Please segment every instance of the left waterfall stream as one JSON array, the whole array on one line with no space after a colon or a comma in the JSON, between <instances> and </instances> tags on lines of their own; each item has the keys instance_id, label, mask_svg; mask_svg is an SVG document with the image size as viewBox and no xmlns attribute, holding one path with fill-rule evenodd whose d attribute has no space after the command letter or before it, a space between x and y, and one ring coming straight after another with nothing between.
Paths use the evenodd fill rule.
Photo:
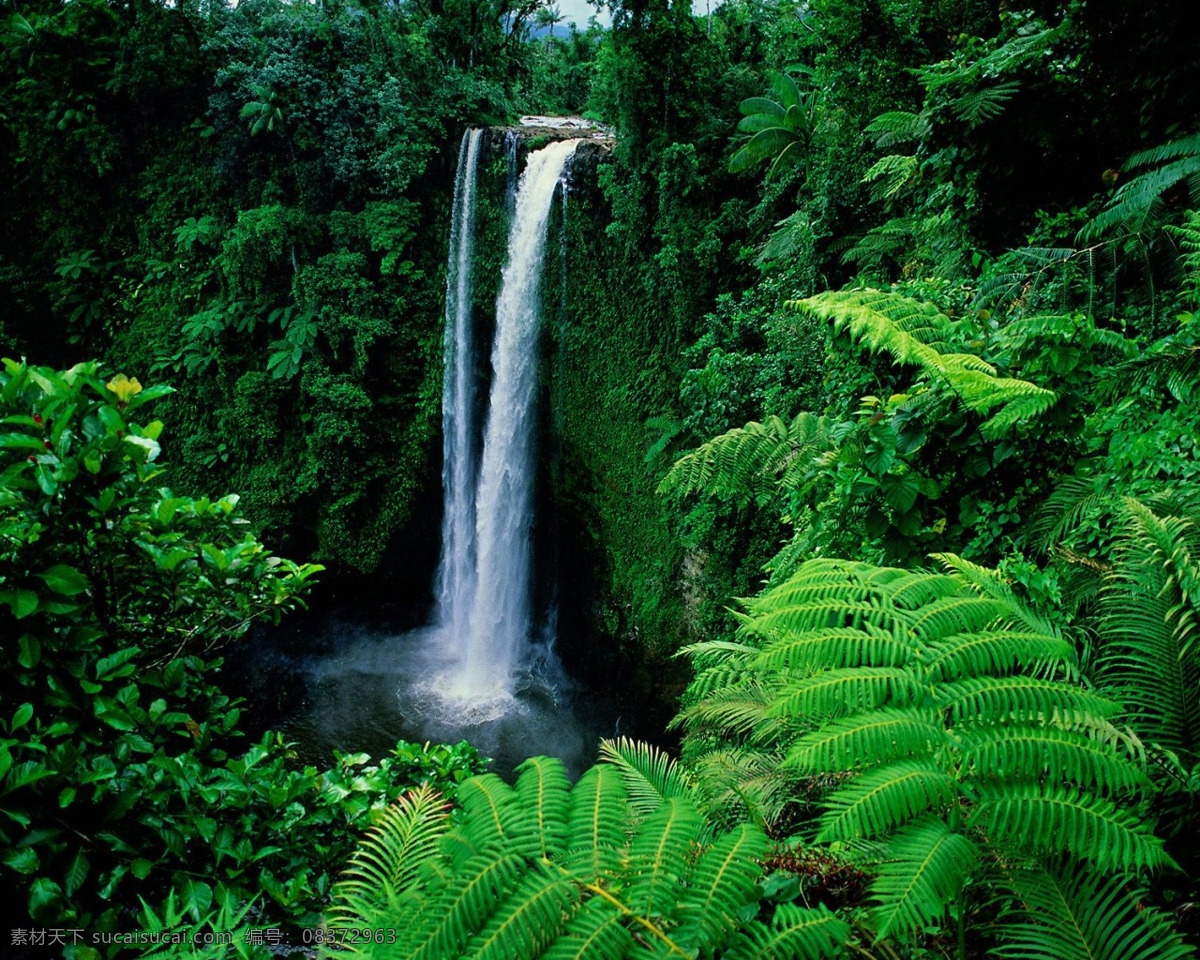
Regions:
<instances>
[{"instance_id":1,"label":"left waterfall stream","mask_svg":"<svg viewBox=\"0 0 1200 960\"><path fill-rule=\"evenodd\" d=\"M576 143L558 141L530 155L511 202L512 220L497 306L490 393L485 416L477 417L476 361L472 309L477 184L483 130L465 133L458 160L447 272L444 349L442 542L430 624L403 628L377 622L363 609L331 616L305 632L306 655L289 654L282 643L262 643L247 664L251 672L280 671L304 691L272 725L295 743L303 760L319 765L329 762L334 751L385 756L398 739L451 742L467 738L504 775L528 755L558 756L575 775L594 759L599 738L621 733L617 711L567 678L554 653L555 610L534 616L531 605L534 452L538 419L535 414L542 271L552 204Z\"/></svg>"}]
</instances>

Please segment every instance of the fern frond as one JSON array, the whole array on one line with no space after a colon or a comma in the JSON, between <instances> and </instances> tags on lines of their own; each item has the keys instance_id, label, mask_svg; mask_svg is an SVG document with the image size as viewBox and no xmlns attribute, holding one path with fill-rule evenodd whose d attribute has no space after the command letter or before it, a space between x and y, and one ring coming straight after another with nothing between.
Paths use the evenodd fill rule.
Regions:
<instances>
[{"instance_id":1,"label":"fern frond","mask_svg":"<svg viewBox=\"0 0 1200 960\"><path fill-rule=\"evenodd\" d=\"M628 862L633 881L625 897L629 905L643 915L650 917L668 915L679 900L694 843L704 823L690 802L676 796L665 800L649 817L630 845Z\"/></svg>"},{"instance_id":2,"label":"fern frond","mask_svg":"<svg viewBox=\"0 0 1200 960\"><path fill-rule=\"evenodd\" d=\"M748 671L745 663L735 661L719 664L699 670L689 688L689 701L697 702L708 697L726 693L731 689L742 684L746 681Z\"/></svg>"},{"instance_id":3,"label":"fern frond","mask_svg":"<svg viewBox=\"0 0 1200 960\"><path fill-rule=\"evenodd\" d=\"M464 956L465 945L486 923L499 906L498 896L500 891L512 890L521 877L524 859L514 854L502 855L488 853L475 856L456 868L445 885L421 904L422 910L406 926L414 942L422 944L413 957L423 960L436 957Z\"/></svg>"},{"instance_id":4,"label":"fern frond","mask_svg":"<svg viewBox=\"0 0 1200 960\"><path fill-rule=\"evenodd\" d=\"M701 854L690 874L688 887L679 901L677 912L680 924L672 939L685 948L708 944L721 944L738 925L738 911L754 898L754 886L763 872L759 862L769 847L767 837L756 827L741 825L719 839Z\"/></svg>"},{"instance_id":5,"label":"fern frond","mask_svg":"<svg viewBox=\"0 0 1200 960\"><path fill-rule=\"evenodd\" d=\"M383 907L414 886L419 870L436 854L439 842L447 827L446 804L439 793L426 785L403 795L388 808L360 842L332 893L334 903L329 912L330 925L336 927L364 926Z\"/></svg>"},{"instance_id":6,"label":"fern frond","mask_svg":"<svg viewBox=\"0 0 1200 960\"><path fill-rule=\"evenodd\" d=\"M875 353L885 353L899 363L917 366L927 374L943 381L969 410L988 417L980 427L985 436L994 440L1021 422L1036 417L1050 408L1058 399L1054 392L1022 380L998 377L949 349L952 323L933 306L892 293L873 290L858 290L842 292L827 292L804 300L787 302L787 307L799 309L831 322L835 331L845 330L853 341Z\"/></svg>"},{"instance_id":7,"label":"fern frond","mask_svg":"<svg viewBox=\"0 0 1200 960\"><path fill-rule=\"evenodd\" d=\"M954 636L971 632L989 630L1001 623L1009 607L997 598L960 592L957 596L942 597L924 606L912 615L909 622L912 635L925 643L933 644Z\"/></svg>"},{"instance_id":8,"label":"fern frond","mask_svg":"<svg viewBox=\"0 0 1200 960\"><path fill-rule=\"evenodd\" d=\"M828 670L787 683L764 712L771 717L795 716L807 719L827 716L843 712L873 709L888 701L902 705L916 700L920 689L910 671L895 667L855 666Z\"/></svg>"},{"instance_id":9,"label":"fern frond","mask_svg":"<svg viewBox=\"0 0 1200 960\"><path fill-rule=\"evenodd\" d=\"M686 775L674 760L663 751L649 744L622 737L615 740L601 739L599 750L601 760L614 766L622 777L630 803L640 816L649 816L671 799L689 797L693 788Z\"/></svg>"},{"instance_id":10,"label":"fern frond","mask_svg":"<svg viewBox=\"0 0 1200 960\"><path fill-rule=\"evenodd\" d=\"M477 960L508 960L513 957L536 957L558 937L581 894L571 877L543 863L536 863L505 896L499 909L493 914L484 928L467 946L465 954Z\"/></svg>"},{"instance_id":11,"label":"fern frond","mask_svg":"<svg viewBox=\"0 0 1200 960\"><path fill-rule=\"evenodd\" d=\"M508 843L515 832L514 820L520 818L520 810L516 804L513 789L496 774L484 774L470 778L461 786L458 796L458 802L467 813L472 829L464 834L473 851L481 852L494 848L502 848Z\"/></svg>"},{"instance_id":12,"label":"fern frond","mask_svg":"<svg viewBox=\"0 0 1200 960\"><path fill-rule=\"evenodd\" d=\"M723 688L682 710L672 725L682 725L690 731L720 730L745 736L751 745L770 742L778 736L780 724L771 722L766 709L774 700L774 687L778 684L752 676L736 686Z\"/></svg>"},{"instance_id":13,"label":"fern frond","mask_svg":"<svg viewBox=\"0 0 1200 960\"><path fill-rule=\"evenodd\" d=\"M945 573L905 570L831 559L804 562L787 581L748 601L741 639L758 654L739 649L735 668L706 672L704 693L688 708L707 722L689 727L684 754L700 775L704 800L777 823L788 815L787 794L806 774L825 779L827 793L817 826L821 840L853 845L876 839L882 860L872 914L879 930L905 936L941 919L964 882L979 882L993 864L1046 855L1086 858L1096 871L1152 869L1170 862L1156 836L1133 813L1145 799L1147 781L1127 739L1112 726L1113 703L1074 682L1074 651L1054 626L1027 609L995 572L944 554ZM1184 555L1164 541L1156 550L1158 572L1183 568ZM753 714L722 713L723 705L757 687ZM719 683L729 681L728 701Z\"/></svg>"},{"instance_id":14,"label":"fern frond","mask_svg":"<svg viewBox=\"0 0 1200 960\"><path fill-rule=\"evenodd\" d=\"M560 763L536 757L520 767L515 788L504 788L488 775L472 778L459 789L464 804L448 834L430 836L427 821L436 822L435 835L444 830L440 801L430 811L427 791L390 814L378 834L399 839L370 838L371 847L354 860L369 865L357 895L362 910L344 909L342 922L396 931L390 942L357 944L352 952L370 960L502 960L535 956L571 960L622 960L625 956L674 957L715 956L730 939L746 940L739 931L758 910L762 858L769 844L759 827L742 824L730 832L714 833L688 798L663 796L650 816L640 817L628 803L619 765L599 764L584 774L574 789L564 789ZM806 912L778 911L766 942L812 944L844 927ZM608 745L608 752L649 783L642 766L656 767L652 777L666 783L670 778L652 749L626 742ZM418 863L396 867L394 852L407 844L423 851ZM407 888L393 895L397 877L406 877ZM831 952L832 941L812 955Z\"/></svg>"},{"instance_id":15,"label":"fern frond","mask_svg":"<svg viewBox=\"0 0 1200 960\"><path fill-rule=\"evenodd\" d=\"M592 897L567 924L565 932L542 956L544 960L621 960L636 943L622 922L623 916L610 903L598 897Z\"/></svg>"},{"instance_id":16,"label":"fern frond","mask_svg":"<svg viewBox=\"0 0 1200 960\"><path fill-rule=\"evenodd\" d=\"M1024 676L969 678L943 685L935 696L940 709L948 711L956 724L988 723L996 720L1025 721L1039 720L1050 723L1068 722L1076 716L1105 718L1114 711L1115 705L1100 695L1056 681Z\"/></svg>"},{"instance_id":17,"label":"fern frond","mask_svg":"<svg viewBox=\"0 0 1200 960\"><path fill-rule=\"evenodd\" d=\"M1061 632L1056 624L1038 615L1016 596L1009 584L998 571L985 568L951 553L937 553L930 556L952 573L956 580L975 594L992 600L1002 605L1004 611L999 615L1000 622L1010 627L1016 627L1018 631L1014 635L1017 640L1022 639L1021 627L1034 634L1040 634L1047 640L1059 637ZM1056 657L1048 648L1047 657Z\"/></svg>"},{"instance_id":18,"label":"fern frond","mask_svg":"<svg viewBox=\"0 0 1200 960\"><path fill-rule=\"evenodd\" d=\"M863 176L862 182L872 184L872 193L874 200L891 199L915 178L919 168L916 156L892 154L879 159Z\"/></svg>"},{"instance_id":19,"label":"fern frond","mask_svg":"<svg viewBox=\"0 0 1200 960\"><path fill-rule=\"evenodd\" d=\"M1044 632L1025 632L1014 630L984 630L930 643L925 663L932 676L939 680L948 681L982 675L1008 675L1018 671L1041 672L1047 663L1070 661L1074 656L1074 647L1066 641Z\"/></svg>"},{"instance_id":20,"label":"fern frond","mask_svg":"<svg viewBox=\"0 0 1200 960\"><path fill-rule=\"evenodd\" d=\"M613 765L597 764L584 773L571 791L571 807L569 825L570 851L563 859L566 865L595 877L602 877L616 872L620 865L628 823L627 796L621 772Z\"/></svg>"},{"instance_id":21,"label":"fern frond","mask_svg":"<svg viewBox=\"0 0 1200 960\"><path fill-rule=\"evenodd\" d=\"M826 664L836 667L854 664L877 667L892 667L902 665L911 653L911 649L895 637L878 628L859 629L834 627L803 632L807 623L857 612L869 616L878 616L879 610L863 605L814 604L805 606L784 607L762 615L758 627L780 635L780 639L766 642L762 651L752 664L755 668L800 670Z\"/></svg>"},{"instance_id":22,"label":"fern frond","mask_svg":"<svg viewBox=\"0 0 1200 960\"><path fill-rule=\"evenodd\" d=\"M1006 81L992 86L980 88L961 95L951 102L950 108L957 118L967 124L969 129L976 127L1000 115L1006 105L1020 89L1020 84L1015 81Z\"/></svg>"},{"instance_id":23,"label":"fern frond","mask_svg":"<svg viewBox=\"0 0 1200 960\"><path fill-rule=\"evenodd\" d=\"M979 783L978 804L972 814L971 825L979 828L995 842L1036 855L1069 854L1078 859L1092 862L1101 870L1151 869L1170 865L1174 862L1163 850L1161 841L1145 830L1141 822L1109 800L1062 788L1041 787L1035 784L1007 784L1002 787Z\"/></svg>"},{"instance_id":24,"label":"fern frond","mask_svg":"<svg viewBox=\"0 0 1200 960\"><path fill-rule=\"evenodd\" d=\"M1185 281L1194 297L1200 296L1200 211L1190 210L1185 221L1179 225L1168 225L1165 229L1168 234L1177 241L1182 251L1180 259Z\"/></svg>"},{"instance_id":25,"label":"fern frond","mask_svg":"<svg viewBox=\"0 0 1200 960\"><path fill-rule=\"evenodd\" d=\"M766 502L773 494L782 475L791 472L791 485L796 481L795 464L805 468L819 452L828 448L830 439L824 418L801 412L790 424L773 415L763 423L752 422L729 431L679 459L659 484L658 493L704 494L741 503Z\"/></svg>"},{"instance_id":26,"label":"fern frond","mask_svg":"<svg viewBox=\"0 0 1200 960\"><path fill-rule=\"evenodd\" d=\"M1088 732L1036 725L1014 726L986 727L964 735L963 762L980 780L1010 782L1018 778L1031 778L1036 782L1064 786L1073 785L1110 794L1144 791L1149 785L1148 777L1140 768L1114 750L1112 739L1103 736L1103 731Z\"/></svg>"},{"instance_id":27,"label":"fern frond","mask_svg":"<svg viewBox=\"0 0 1200 960\"><path fill-rule=\"evenodd\" d=\"M876 137L875 146L881 149L886 149L900 143L924 139L931 131L929 120L925 115L902 111L893 111L876 116L865 130L865 134Z\"/></svg>"},{"instance_id":28,"label":"fern frond","mask_svg":"<svg viewBox=\"0 0 1200 960\"><path fill-rule=\"evenodd\" d=\"M563 763L559 758L535 757L522 762L516 769L518 776L515 786L515 794L518 810L533 821L516 832L527 841L515 847L527 856L544 858L561 854L566 849L571 802L571 789Z\"/></svg>"},{"instance_id":29,"label":"fern frond","mask_svg":"<svg viewBox=\"0 0 1200 960\"><path fill-rule=\"evenodd\" d=\"M1060 542L1077 527L1083 518L1105 503L1108 497L1106 477L1102 475L1097 477L1064 477L1056 484L1054 489L1038 509L1028 532L1028 538L1044 551Z\"/></svg>"},{"instance_id":30,"label":"fern frond","mask_svg":"<svg viewBox=\"0 0 1200 960\"><path fill-rule=\"evenodd\" d=\"M821 960L841 954L843 944L849 939L850 929L846 922L823 906L815 909L804 908L791 904L782 904L777 907L771 926L759 923L749 924L724 955L724 960Z\"/></svg>"},{"instance_id":31,"label":"fern frond","mask_svg":"<svg viewBox=\"0 0 1200 960\"><path fill-rule=\"evenodd\" d=\"M732 748L704 750L691 764L697 775L702 795L702 809L709 818L722 822L746 819L760 824L777 822L790 804L794 803L794 790L800 778L783 767L783 755L777 750L752 749L741 745Z\"/></svg>"},{"instance_id":32,"label":"fern frond","mask_svg":"<svg viewBox=\"0 0 1200 960\"><path fill-rule=\"evenodd\" d=\"M1055 867L1034 863L1009 870L1005 879L1019 898L1014 917L997 926L1002 942L994 954L1013 960L1127 960L1182 960L1195 956L1192 948L1185 944L1162 912L1145 904L1143 890L1122 873L1097 873L1078 863Z\"/></svg>"},{"instance_id":33,"label":"fern frond","mask_svg":"<svg viewBox=\"0 0 1200 960\"><path fill-rule=\"evenodd\" d=\"M953 830L938 817L930 816L904 827L888 843L885 857L870 891L879 903L870 913L877 934L880 938L895 934L916 933L940 923L948 905L956 901L979 856L979 850L969 838Z\"/></svg>"},{"instance_id":34,"label":"fern frond","mask_svg":"<svg viewBox=\"0 0 1200 960\"><path fill-rule=\"evenodd\" d=\"M1124 507L1126 516L1125 535L1117 550L1116 569L1101 593L1101 632L1103 640L1099 664L1101 678L1123 702L1127 712L1143 735L1194 763L1200 756L1200 532L1200 526L1187 516L1160 516L1138 501L1126 500Z\"/></svg>"},{"instance_id":35,"label":"fern frond","mask_svg":"<svg viewBox=\"0 0 1200 960\"><path fill-rule=\"evenodd\" d=\"M946 731L932 710L881 708L847 718L832 720L815 731L801 735L788 754L787 763L801 770L812 773L834 770L851 770L865 764L887 763L911 756L931 753L946 742Z\"/></svg>"},{"instance_id":36,"label":"fern frond","mask_svg":"<svg viewBox=\"0 0 1200 960\"><path fill-rule=\"evenodd\" d=\"M955 780L940 768L921 763L901 761L860 774L830 796L826 804L827 810L821 819L820 842L876 837L888 833L930 811L937 813L950 806L959 798Z\"/></svg>"},{"instance_id":37,"label":"fern frond","mask_svg":"<svg viewBox=\"0 0 1200 960\"><path fill-rule=\"evenodd\" d=\"M1081 229L1078 240L1087 244L1118 228L1127 233L1139 233L1154 225L1163 206L1162 197L1170 189L1181 183L1186 183L1193 202L1197 199L1192 189L1192 181L1200 171L1200 134L1192 134L1134 154L1124 166L1127 171L1143 170L1117 190L1106 209Z\"/></svg>"}]
</instances>

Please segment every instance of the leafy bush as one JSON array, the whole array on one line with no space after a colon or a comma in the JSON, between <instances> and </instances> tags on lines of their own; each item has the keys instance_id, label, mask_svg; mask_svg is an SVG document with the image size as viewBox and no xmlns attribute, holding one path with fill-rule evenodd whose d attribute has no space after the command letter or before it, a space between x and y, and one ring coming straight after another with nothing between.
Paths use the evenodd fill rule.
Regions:
<instances>
[{"instance_id":1,"label":"leafy bush","mask_svg":"<svg viewBox=\"0 0 1200 960\"><path fill-rule=\"evenodd\" d=\"M178 496L162 485L165 470L158 462L161 422L140 420L142 405L168 392L118 375L105 383L92 362L61 372L5 360L0 379L0 605L0 812L0 859L6 884L16 886L34 922L115 932L125 905L142 899L202 923L223 904L257 900L255 918L313 923L356 831L411 785L428 780L446 792L483 765L473 748L399 744L394 756L372 766L364 754L341 756L332 770L293 769L288 745L272 733L240 755L232 755L241 711L216 685L220 646L302 604L319 568L274 557L248 532L234 496L215 500ZM142 921L159 915L147 906Z\"/></svg>"}]
</instances>

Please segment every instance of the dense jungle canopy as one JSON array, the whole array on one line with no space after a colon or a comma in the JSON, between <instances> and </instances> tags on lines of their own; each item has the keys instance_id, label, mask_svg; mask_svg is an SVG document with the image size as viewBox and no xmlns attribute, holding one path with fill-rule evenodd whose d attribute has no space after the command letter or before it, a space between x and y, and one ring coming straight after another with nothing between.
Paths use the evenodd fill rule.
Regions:
<instances>
[{"instance_id":1,"label":"dense jungle canopy","mask_svg":"<svg viewBox=\"0 0 1200 960\"><path fill-rule=\"evenodd\" d=\"M725 0L610 0L585 24L542 0L3 0L0 10L0 859L13 956L205 958L360 954L373 957L1165 960L1194 956L1200 941L1200 60L1189 0ZM668 729L601 742L598 762L572 782L557 759L532 757L505 783L470 744L400 743L382 759L352 745L310 766L227 678L232 651L304 609L427 607L439 551L447 253L463 132L489 129L480 161L475 310L489 333L515 169L548 135L516 126L525 114L583 116L602 134L573 166L543 295L537 471L564 665L585 683L617 684L626 702L665 704Z\"/></svg>"}]
</instances>

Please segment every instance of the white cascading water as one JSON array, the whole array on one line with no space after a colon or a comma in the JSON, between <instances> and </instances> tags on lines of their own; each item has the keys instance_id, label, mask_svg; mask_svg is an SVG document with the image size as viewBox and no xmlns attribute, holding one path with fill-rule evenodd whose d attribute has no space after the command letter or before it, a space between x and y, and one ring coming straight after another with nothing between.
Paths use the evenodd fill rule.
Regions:
<instances>
[{"instance_id":1,"label":"white cascading water","mask_svg":"<svg viewBox=\"0 0 1200 960\"><path fill-rule=\"evenodd\" d=\"M457 169L451 227L445 317L443 411L443 467L444 513L442 527L442 553L437 578L435 623L452 636L462 634L466 627L463 617L473 595L475 520L475 391L473 371L474 346L472 305L477 166L483 129L475 129L464 133Z\"/></svg>"},{"instance_id":2,"label":"white cascading water","mask_svg":"<svg viewBox=\"0 0 1200 960\"><path fill-rule=\"evenodd\" d=\"M322 744L321 757L352 744L376 743L389 750L398 734L418 741L453 742L465 738L507 770L532 752L562 757L577 774L591 762L597 737L612 730L600 718L604 711L592 702L585 717L572 709L574 694L552 653L557 617L553 601L542 624L533 615L530 535L534 524L534 442L539 350L539 278L546 255L546 233L554 192L575 143L557 143L530 155L518 189L497 310L490 411L481 432L471 305L478 171L486 130L464 136L457 171L448 268L443 399L445 436L443 548L436 584L436 614L429 626L399 635L374 633L348 624L333 656L312 659L304 670L315 704L294 727L309 745Z\"/></svg>"},{"instance_id":3,"label":"white cascading water","mask_svg":"<svg viewBox=\"0 0 1200 960\"><path fill-rule=\"evenodd\" d=\"M458 540L445 545L439 584L452 581L448 569L469 570L458 583L467 588L446 599L440 610L438 634L457 664L453 673L442 676L443 694L460 702L501 705L513 697L516 672L530 646L532 631L531 539L533 526L535 405L539 356L540 282L545 250L547 221L560 178L579 141L557 141L530 155L519 183L496 311L496 329L492 356L493 378L473 506L474 542Z\"/></svg>"}]
</instances>

